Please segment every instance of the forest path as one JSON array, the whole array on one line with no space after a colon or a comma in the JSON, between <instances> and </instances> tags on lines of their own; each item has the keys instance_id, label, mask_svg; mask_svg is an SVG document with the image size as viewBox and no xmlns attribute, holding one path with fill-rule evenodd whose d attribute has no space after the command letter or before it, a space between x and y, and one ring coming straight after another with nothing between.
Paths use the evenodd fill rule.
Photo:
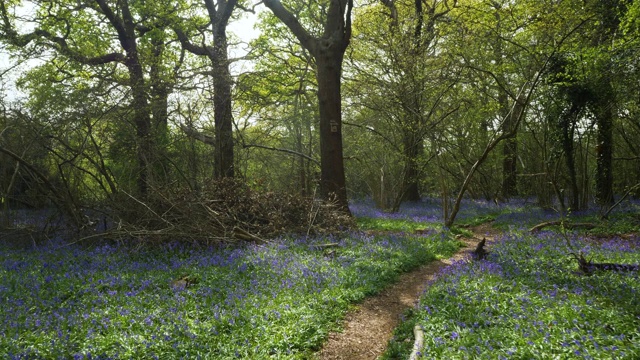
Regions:
<instances>
[{"instance_id":1,"label":"forest path","mask_svg":"<svg viewBox=\"0 0 640 360\"><path fill-rule=\"evenodd\" d=\"M469 229L474 235L472 239L462 238L465 246L448 259L437 260L422 266L408 273L401 275L397 282L387 288L377 295L367 298L353 311L348 314L344 321L342 332L331 333L323 347L316 355L317 359L324 360L364 360L377 359L385 350L395 328L399 324L401 316L405 310L414 306L426 288L429 281L434 279L439 271L456 261L465 259L476 247L479 241L485 238L490 242L499 233L489 225L483 224Z\"/></svg>"}]
</instances>

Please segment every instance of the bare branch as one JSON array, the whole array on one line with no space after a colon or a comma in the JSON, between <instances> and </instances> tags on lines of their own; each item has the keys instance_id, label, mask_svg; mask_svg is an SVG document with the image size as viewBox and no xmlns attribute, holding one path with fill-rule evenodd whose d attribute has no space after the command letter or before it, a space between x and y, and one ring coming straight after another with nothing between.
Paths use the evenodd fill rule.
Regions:
<instances>
[{"instance_id":1,"label":"bare branch","mask_svg":"<svg viewBox=\"0 0 640 360\"><path fill-rule=\"evenodd\" d=\"M305 154L295 151L288 149L279 148L262 145L256 144L242 144L243 149L244 148L259 148L269 150L286 153L304 158L318 165L320 165L319 161Z\"/></svg>"},{"instance_id":2,"label":"bare branch","mask_svg":"<svg viewBox=\"0 0 640 360\"><path fill-rule=\"evenodd\" d=\"M215 138L212 136L206 134L197 130L190 126L182 124L180 124L180 127L183 132L188 136L194 139L202 142L208 145L215 146Z\"/></svg>"}]
</instances>

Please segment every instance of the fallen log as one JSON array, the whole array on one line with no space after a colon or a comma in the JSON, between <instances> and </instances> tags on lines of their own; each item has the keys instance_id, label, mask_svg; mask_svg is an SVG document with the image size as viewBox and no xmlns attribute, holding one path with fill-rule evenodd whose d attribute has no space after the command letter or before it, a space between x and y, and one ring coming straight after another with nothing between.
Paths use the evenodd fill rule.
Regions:
<instances>
[{"instance_id":1,"label":"fallen log","mask_svg":"<svg viewBox=\"0 0 640 360\"><path fill-rule=\"evenodd\" d=\"M595 263L588 260L584 258L583 254L579 254L579 257L573 254L578 262L579 268L582 272L586 274L590 274L596 271L610 271L621 272L640 271L640 264L630 264L608 263Z\"/></svg>"},{"instance_id":2,"label":"fallen log","mask_svg":"<svg viewBox=\"0 0 640 360\"><path fill-rule=\"evenodd\" d=\"M424 333L420 325L415 325L414 328L414 333L415 339L412 352L410 355L409 360L417 360L420 356L421 358L421 352L424 346Z\"/></svg>"},{"instance_id":3,"label":"fallen log","mask_svg":"<svg viewBox=\"0 0 640 360\"><path fill-rule=\"evenodd\" d=\"M562 225L567 229L573 229L580 228L591 229L595 228L598 224L590 223L569 223L561 221L547 221L549 222L544 222L534 226L528 231L531 233L537 232L546 227L558 225Z\"/></svg>"}]
</instances>

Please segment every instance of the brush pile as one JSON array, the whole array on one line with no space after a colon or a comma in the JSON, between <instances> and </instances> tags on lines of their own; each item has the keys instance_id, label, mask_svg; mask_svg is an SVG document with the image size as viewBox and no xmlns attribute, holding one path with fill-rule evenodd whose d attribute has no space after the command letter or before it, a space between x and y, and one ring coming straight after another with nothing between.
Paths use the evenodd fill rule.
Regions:
<instances>
[{"instance_id":1,"label":"brush pile","mask_svg":"<svg viewBox=\"0 0 640 360\"><path fill-rule=\"evenodd\" d=\"M237 241L265 242L269 239L287 234L312 234L333 233L345 230L353 224L351 218L340 211L334 204L287 193L259 192L251 189L240 181L231 179L211 182L205 187L196 191L169 187L155 190L152 195L143 200L127 194L114 208L111 222L115 225L107 232L113 235L158 240L168 239L173 240L202 241L206 243Z\"/></svg>"}]
</instances>

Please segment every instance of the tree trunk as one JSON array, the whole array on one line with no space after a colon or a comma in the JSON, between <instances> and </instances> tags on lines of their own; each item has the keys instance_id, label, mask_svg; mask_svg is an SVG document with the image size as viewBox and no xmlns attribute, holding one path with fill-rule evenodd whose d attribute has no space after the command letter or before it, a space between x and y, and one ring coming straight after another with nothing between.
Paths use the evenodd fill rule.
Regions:
<instances>
[{"instance_id":1,"label":"tree trunk","mask_svg":"<svg viewBox=\"0 0 640 360\"><path fill-rule=\"evenodd\" d=\"M517 138L506 139L503 149L503 171L502 194L503 199L507 199L518 195L517 186Z\"/></svg>"},{"instance_id":2,"label":"tree trunk","mask_svg":"<svg viewBox=\"0 0 640 360\"><path fill-rule=\"evenodd\" d=\"M143 70L138 58L137 46L134 39L125 50L127 53L125 64L128 70L130 83L133 96L133 100L131 105L134 111L134 122L136 130L137 144L138 177L137 182L138 193L141 197L145 197L148 193L149 185L152 180L151 159L153 152L152 140L150 135L151 127L151 121L144 79Z\"/></svg>"},{"instance_id":3,"label":"tree trunk","mask_svg":"<svg viewBox=\"0 0 640 360\"><path fill-rule=\"evenodd\" d=\"M515 127L521 115L520 113L523 111L523 107L520 102L516 102L515 106L511 112L507 114L503 124L503 133L515 132L513 136L505 140L503 148L503 171L502 194L503 199L507 199L518 195L517 186L517 134Z\"/></svg>"},{"instance_id":4,"label":"tree trunk","mask_svg":"<svg viewBox=\"0 0 640 360\"><path fill-rule=\"evenodd\" d=\"M597 131L596 158L597 163L596 178L596 199L599 205L606 206L613 204L614 199L613 194L613 170L612 166L613 152L613 126L614 110L613 90L609 81L604 80L604 84L600 87L602 96L598 98L598 102L594 107L594 111L596 119Z\"/></svg>"},{"instance_id":5,"label":"tree trunk","mask_svg":"<svg viewBox=\"0 0 640 360\"><path fill-rule=\"evenodd\" d=\"M402 194L400 194L402 201L421 201L421 195L419 183L420 179L419 159L425 150L421 140L418 135L413 132L404 136L404 148L405 166L403 178L403 187Z\"/></svg>"},{"instance_id":6,"label":"tree trunk","mask_svg":"<svg viewBox=\"0 0 640 360\"><path fill-rule=\"evenodd\" d=\"M353 0L342 1L338 0L331 0L327 9L323 35L319 38L310 35L304 28L292 12L286 9L279 0L264 0L263 2L293 33L299 40L301 45L308 50L316 61L316 74L318 85L318 93L320 120L321 192L325 199L335 201L340 210L346 214L351 215L348 205L343 158L341 124L342 126L341 109L341 74L343 57L351 37L351 12L353 8Z\"/></svg>"},{"instance_id":7,"label":"tree trunk","mask_svg":"<svg viewBox=\"0 0 640 360\"><path fill-rule=\"evenodd\" d=\"M570 198L570 208L573 210L582 210L582 205L580 202L580 192L578 184L575 160L574 142L575 120L582 111L582 106L574 103L570 105L570 109L562 114L560 121L562 136L562 147L565 157L566 164L569 175L570 187L571 191Z\"/></svg>"},{"instance_id":8,"label":"tree trunk","mask_svg":"<svg viewBox=\"0 0 640 360\"><path fill-rule=\"evenodd\" d=\"M203 0L208 14L212 33L202 39L202 45L196 45L190 41L190 37L179 26L173 29L184 49L196 55L207 57L211 63L211 72L213 87L213 93L215 140L214 145L215 150L214 159L214 178L218 179L235 176L234 160L233 121L232 112L232 102L231 95L232 79L230 74L227 50L228 45L226 31L229 20L237 4L237 0L220 0L216 2L212 0ZM213 46L203 44L210 36L213 40Z\"/></svg>"},{"instance_id":9,"label":"tree trunk","mask_svg":"<svg viewBox=\"0 0 640 360\"><path fill-rule=\"evenodd\" d=\"M161 69L162 55L165 49L162 40L153 42L154 47L153 54L153 58L149 73L149 78L151 85L151 107L152 125L151 136L154 148L152 152L153 157L150 161L153 167L154 175L163 177L155 180L166 184L169 164L166 159L169 142L168 123L168 107L169 85L162 77Z\"/></svg>"},{"instance_id":10,"label":"tree trunk","mask_svg":"<svg viewBox=\"0 0 640 360\"><path fill-rule=\"evenodd\" d=\"M226 177L234 178L234 171L233 124L231 94L232 79L230 74L227 51L226 27L214 32L214 41L213 52L210 56L213 70L213 83L214 93L213 97L214 107L215 139L215 152L214 177L218 179Z\"/></svg>"},{"instance_id":11,"label":"tree trunk","mask_svg":"<svg viewBox=\"0 0 640 360\"><path fill-rule=\"evenodd\" d=\"M325 49L321 49L316 57L320 124L321 183L321 190L323 198L335 201L340 209L349 213L343 157L342 135L341 128L341 66L343 58L343 51L337 52L328 45Z\"/></svg>"}]
</instances>

